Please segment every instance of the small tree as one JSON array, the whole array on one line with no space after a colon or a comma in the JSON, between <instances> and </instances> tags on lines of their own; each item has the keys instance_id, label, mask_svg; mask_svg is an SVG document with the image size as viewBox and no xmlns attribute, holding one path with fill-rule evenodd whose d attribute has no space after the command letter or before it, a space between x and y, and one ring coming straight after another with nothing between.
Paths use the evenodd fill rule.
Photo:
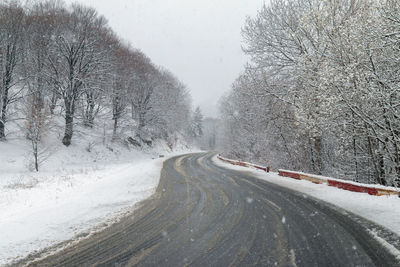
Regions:
<instances>
[{"instance_id":1,"label":"small tree","mask_svg":"<svg viewBox=\"0 0 400 267\"><path fill-rule=\"evenodd\" d=\"M36 171L39 171L40 159L40 150L39 148L40 142L45 132L48 128L50 121L50 113L47 108L43 108L42 104L36 100L36 94L32 94L27 97L25 105L26 123L25 127L26 131L27 138L31 143L32 153L34 161L34 167Z\"/></svg>"}]
</instances>

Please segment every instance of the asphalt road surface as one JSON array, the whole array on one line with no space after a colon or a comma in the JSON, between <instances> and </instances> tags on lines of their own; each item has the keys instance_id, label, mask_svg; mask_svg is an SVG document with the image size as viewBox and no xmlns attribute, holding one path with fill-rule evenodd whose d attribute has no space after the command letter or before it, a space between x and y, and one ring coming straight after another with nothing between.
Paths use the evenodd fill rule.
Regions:
<instances>
[{"instance_id":1,"label":"asphalt road surface","mask_svg":"<svg viewBox=\"0 0 400 267\"><path fill-rule=\"evenodd\" d=\"M201 153L179 156L165 161L157 191L153 197L143 202L140 208L110 228L80 242L57 254L29 264L31 266L221 266L399 266L399 262L380 245L368 232L364 225L372 225L369 222L300 193L254 178L248 173L225 169L214 164L211 159L215 155L210 153Z\"/></svg>"}]
</instances>

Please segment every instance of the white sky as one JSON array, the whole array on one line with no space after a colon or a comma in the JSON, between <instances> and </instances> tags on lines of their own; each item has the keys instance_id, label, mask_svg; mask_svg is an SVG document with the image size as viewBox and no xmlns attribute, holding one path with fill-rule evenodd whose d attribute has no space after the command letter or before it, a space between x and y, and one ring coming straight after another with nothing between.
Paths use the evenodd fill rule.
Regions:
<instances>
[{"instance_id":1,"label":"white sky","mask_svg":"<svg viewBox=\"0 0 400 267\"><path fill-rule=\"evenodd\" d=\"M117 32L120 37L128 41L135 47L140 49L151 58L154 63L168 69L188 86L193 98L194 105L199 105L206 116L215 116L217 112L217 104L219 99L230 87L242 70L247 60L241 49L241 29L244 24L246 16L254 16L265 0L66 0L67 3L78 2L96 8L99 13L107 18L111 27Z\"/></svg>"}]
</instances>

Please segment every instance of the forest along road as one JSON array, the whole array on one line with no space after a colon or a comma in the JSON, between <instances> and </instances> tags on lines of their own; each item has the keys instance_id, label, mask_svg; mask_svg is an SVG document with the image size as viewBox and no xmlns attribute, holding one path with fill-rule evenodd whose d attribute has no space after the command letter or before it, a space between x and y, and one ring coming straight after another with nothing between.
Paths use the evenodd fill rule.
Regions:
<instances>
[{"instance_id":1,"label":"forest along road","mask_svg":"<svg viewBox=\"0 0 400 267\"><path fill-rule=\"evenodd\" d=\"M139 209L106 230L43 260L29 263L29 266L167 266L315 266L399 266L399 262L380 245L368 232L362 224L371 225L370 222L304 195L255 178L248 173L229 170L215 165L212 161L213 153L198 153L179 156L166 161L162 170L160 183L155 195L143 203Z\"/></svg>"}]
</instances>

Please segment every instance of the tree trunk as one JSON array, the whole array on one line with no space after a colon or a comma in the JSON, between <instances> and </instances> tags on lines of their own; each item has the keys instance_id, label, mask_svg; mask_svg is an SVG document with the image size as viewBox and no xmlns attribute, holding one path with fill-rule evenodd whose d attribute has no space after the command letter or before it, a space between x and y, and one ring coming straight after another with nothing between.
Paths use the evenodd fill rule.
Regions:
<instances>
[{"instance_id":1,"label":"tree trunk","mask_svg":"<svg viewBox=\"0 0 400 267\"><path fill-rule=\"evenodd\" d=\"M113 139L114 141L117 137L118 120L118 119L117 115L116 117L115 115L113 119L114 119L113 134L112 140Z\"/></svg>"},{"instance_id":2,"label":"tree trunk","mask_svg":"<svg viewBox=\"0 0 400 267\"><path fill-rule=\"evenodd\" d=\"M54 92L53 91L50 104L49 109L50 107L50 112L53 116L54 114L54 110L56 106L58 98L57 94L58 93Z\"/></svg>"},{"instance_id":3,"label":"tree trunk","mask_svg":"<svg viewBox=\"0 0 400 267\"><path fill-rule=\"evenodd\" d=\"M384 157L382 153L379 153L379 157L378 155L379 161L379 174L378 183L382 185L386 185L386 181L384 177L386 176L385 173L385 168Z\"/></svg>"},{"instance_id":4,"label":"tree trunk","mask_svg":"<svg viewBox=\"0 0 400 267\"><path fill-rule=\"evenodd\" d=\"M5 76L3 82L2 87L3 85L3 92L1 112L0 125L0 140L4 140L5 138L5 128L6 118L7 106L9 101L8 97L11 81L11 74L8 69L7 67L6 69L6 73L3 75Z\"/></svg>"},{"instance_id":5,"label":"tree trunk","mask_svg":"<svg viewBox=\"0 0 400 267\"><path fill-rule=\"evenodd\" d=\"M94 105L90 104L89 107L88 105L85 112L84 125L88 127L93 128L94 124Z\"/></svg>"},{"instance_id":6,"label":"tree trunk","mask_svg":"<svg viewBox=\"0 0 400 267\"><path fill-rule=\"evenodd\" d=\"M6 115L8 99L8 87L6 87L4 91L4 93L2 101L2 105L0 123L0 140L6 139L5 138L5 131Z\"/></svg>"},{"instance_id":7,"label":"tree trunk","mask_svg":"<svg viewBox=\"0 0 400 267\"><path fill-rule=\"evenodd\" d=\"M3 119L4 118L0 119L0 141L5 139L5 125L3 121Z\"/></svg>"},{"instance_id":8,"label":"tree trunk","mask_svg":"<svg viewBox=\"0 0 400 267\"><path fill-rule=\"evenodd\" d=\"M117 136L118 120L120 116L121 113L119 111L120 107L119 106L119 97L116 97L113 102L113 118L112 118L114 121L113 129L113 133L112 140L116 140Z\"/></svg>"},{"instance_id":9,"label":"tree trunk","mask_svg":"<svg viewBox=\"0 0 400 267\"><path fill-rule=\"evenodd\" d=\"M355 181L358 181L359 179L358 166L358 162L357 145L357 134L355 126L355 115L353 111L352 110L351 115L353 126L353 133L352 140L353 152L353 156L355 171Z\"/></svg>"},{"instance_id":10,"label":"tree trunk","mask_svg":"<svg viewBox=\"0 0 400 267\"><path fill-rule=\"evenodd\" d=\"M35 170L38 172L39 171L38 156L38 146L37 142L39 141L36 140L32 140L32 144L34 159Z\"/></svg>"},{"instance_id":11,"label":"tree trunk","mask_svg":"<svg viewBox=\"0 0 400 267\"><path fill-rule=\"evenodd\" d=\"M371 159L373 163L375 174L375 179L377 183L381 184L380 173L376 158L375 158L373 146L372 141L370 136L368 136L368 151L370 155ZM365 128L367 128L366 125Z\"/></svg>"},{"instance_id":12,"label":"tree trunk","mask_svg":"<svg viewBox=\"0 0 400 267\"><path fill-rule=\"evenodd\" d=\"M131 115L132 119L135 119L135 107L132 101L131 104Z\"/></svg>"},{"instance_id":13,"label":"tree trunk","mask_svg":"<svg viewBox=\"0 0 400 267\"><path fill-rule=\"evenodd\" d=\"M358 161L357 156L356 139L354 134L353 137L353 154L354 160L353 158L354 162L355 166L354 165L355 169L355 181L359 182L358 177L359 177L358 170Z\"/></svg>"},{"instance_id":14,"label":"tree trunk","mask_svg":"<svg viewBox=\"0 0 400 267\"><path fill-rule=\"evenodd\" d=\"M92 128L93 128L94 124L95 108L96 105L95 102L94 98L93 93L87 93L86 96L86 105L84 117L84 122L85 126Z\"/></svg>"},{"instance_id":15,"label":"tree trunk","mask_svg":"<svg viewBox=\"0 0 400 267\"><path fill-rule=\"evenodd\" d=\"M139 118L138 127L139 132L141 132L141 131L145 126L145 118L146 112L142 110L140 110L138 116L139 114L138 120Z\"/></svg>"},{"instance_id":16,"label":"tree trunk","mask_svg":"<svg viewBox=\"0 0 400 267\"><path fill-rule=\"evenodd\" d=\"M315 137L313 137L309 138L309 142L311 157L312 171L317 174L322 175L322 142L321 137L317 136Z\"/></svg>"},{"instance_id":17,"label":"tree trunk","mask_svg":"<svg viewBox=\"0 0 400 267\"><path fill-rule=\"evenodd\" d=\"M74 111L73 104L71 104L67 99L65 102L66 113L65 120L65 133L62 142L65 146L69 146L71 143L71 141L73 133L73 123Z\"/></svg>"},{"instance_id":18,"label":"tree trunk","mask_svg":"<svg viewBox=\"0 0 400 267\"><path fill-rule=\"evenodd\" d=\"M316 168L315 166L314 151L311 137L308 138L309 142L310 153L311 165L312 171L315 172Z\"/></svg>"},{"instance_id":19,"label":"tree trunk","mask_svg":"<svg viewBox=\"0 0 400 267\"><path fill-rule=\"evenodd\" d=\"M322 175L322 138L319 136L315 137L314 138L314 142L315 154L314 152L315 158L315 165L317 174Z\"/></svg>"}]
</instances>

